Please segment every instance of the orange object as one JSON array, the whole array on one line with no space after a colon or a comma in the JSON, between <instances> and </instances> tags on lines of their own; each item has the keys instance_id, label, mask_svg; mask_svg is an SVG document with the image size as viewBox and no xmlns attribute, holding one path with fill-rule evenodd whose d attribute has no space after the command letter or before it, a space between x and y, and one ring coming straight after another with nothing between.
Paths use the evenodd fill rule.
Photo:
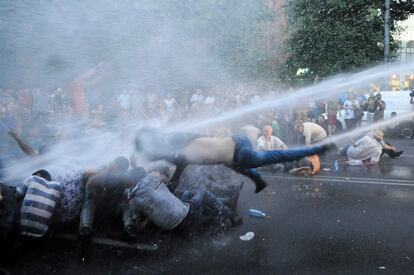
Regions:
<instances>
[{"instance_id":1,"label":"orange object","mask_svg":"<svg viewBox=\"0 0 414 275\"><path fill-rule=\"evenodd\" d=\"M307 156L308 160L312 163L312 171L308 174L314 175L319 172L321 168L320 165L320 159L318 155Z\"/></svg>"}]
</instances>

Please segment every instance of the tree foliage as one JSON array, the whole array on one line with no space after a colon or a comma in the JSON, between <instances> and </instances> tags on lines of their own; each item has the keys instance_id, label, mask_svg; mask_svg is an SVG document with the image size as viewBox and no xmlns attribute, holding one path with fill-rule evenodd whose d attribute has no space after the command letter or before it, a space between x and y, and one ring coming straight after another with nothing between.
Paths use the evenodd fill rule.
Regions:
<instances>
[{"instance_id":1,"label":"tree foliage","mask_svg":"<svg viewBox=\"0 0 414 275\"><path fill-rule=\"evenodd\" d=\"M384 32L384 0L322 0L317 2L309 0L295 0L288 3L289 17L290 22L289 37L286 44L287 59L283 71L283 75L290 80L294 80L299 77L295 75L299 68L308 68L310 72L307 77L311 79L317 75L322 77L341 72L353 70L361 67L382 62L383 58ZM392 1L392 14L393 20L404 20L414 11L414 0L401 1ZM390 45L391 56L395 55L398 45L391 35ZM391 34L397 31L391 23Z\"/></svg>"},{"instance_id":2,"label":"tree foliage","mask_svg":"<svg viewBox=\"0 0 414 275\"><path fill-rule=\"evenodd\" d=\"M180 23L180 32L184 37L183 41L192 41L201 43L212 57L229 72L240 77L244 77L248 76L255 78L267 73L268 69L268 53L266 53L262 44L265 31L263 27L264 23L272 20L274 15L270 9L265 5L263 0L256 1L220 0L174 0L169 2L168 7L165 6L166 1L161 1L160 5L168 12L170 16L174 16Z\"/></svg>"}]
</instances>

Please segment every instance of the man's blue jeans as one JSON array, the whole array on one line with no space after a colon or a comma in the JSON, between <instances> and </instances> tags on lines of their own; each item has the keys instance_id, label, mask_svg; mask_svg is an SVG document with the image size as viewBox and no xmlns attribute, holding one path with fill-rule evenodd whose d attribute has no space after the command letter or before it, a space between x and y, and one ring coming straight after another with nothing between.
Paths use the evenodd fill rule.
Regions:
<instances>
[{"instance_id":1,"label":"man's blue jeans","mask_svg":"<svg viewBox=\"0 0 414 275\"><path fill-rule=\"evenodd\" d=\"M251 143L245 135L238 135L233 137L236 144L234 155L232 168L238 171L248 177L256 183L256 193L263 189L267 185L256 168L261 166L283 162L292 161L308 156L320 153L324 151L323 147L319 146L316 146L304 148L282 150L262 151L258 151L254 150Z\"/></svg>"},{"instance_id":2,"label":"man's blue jeans","mask_svg":"<svg viewBox=\"0 0 414 275\"><path fill-rule=\"evenodd\" d=\"M234 164L236 168L241 169L247 169L260 167L266 165L296 160L311 155L318 154L324 151L324 150L321 146L317 146L302 148L282 150L262 151L258 151L254 150L251 143L246 136L239 135L234 137L236 144L234 159Z\"/></svg>"}]
</instances>

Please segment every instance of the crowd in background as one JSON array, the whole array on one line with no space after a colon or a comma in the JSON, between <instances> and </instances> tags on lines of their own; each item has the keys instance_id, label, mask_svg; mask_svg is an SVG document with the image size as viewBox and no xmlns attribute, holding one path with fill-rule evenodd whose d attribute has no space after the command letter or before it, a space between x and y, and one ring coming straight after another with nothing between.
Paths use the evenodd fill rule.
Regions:
<instances>
[{"instance_id":1,"label":"crowd in background","mask_svg":"<svg viewBox=\"0 0 414 275\"><path fill-rule=\"evenodd\" d=\"M128 85L119 92L110 95L102 94L95 88L91 89L75 81L69 88L65 89L58 88L51 91L37 89L15 89L5 88L0 90L0 134L2 138L1 153L6 156L10 149L10 139L7 135L11 129L16 133L32 143L41 143L46 139L55 139L57 134L57 126L64 121L83 121L79 124L86 133L91 130L110 127L120 121L124 122L128 121L163 124L214 117L232 109L259 102L277 98L282 92L291 93L295 92L292 88L282 91L264 90L254 85L241 84L232 86L207 88L186 89L179 91L167 92L151 90L143 91L132 85ZM362 116L366 110L368 121L378 121L383 119L386 104L381 98L381 94L370 91L369 96L365 96L367 90L350 90L337 99L315 101L310 98L303 97L292 105L281 108L269 109L239 117L232 121L224 122L224 126L236 131L244 125L250 124L262 130L265 125L272 125L274 135L294 143L298 141L294 126L298 122L312 121L323 127L330 136L343 128L337 120L338 115L343 116L347 129L353 129L361 125Z\"/></svg>"}]
</instances>

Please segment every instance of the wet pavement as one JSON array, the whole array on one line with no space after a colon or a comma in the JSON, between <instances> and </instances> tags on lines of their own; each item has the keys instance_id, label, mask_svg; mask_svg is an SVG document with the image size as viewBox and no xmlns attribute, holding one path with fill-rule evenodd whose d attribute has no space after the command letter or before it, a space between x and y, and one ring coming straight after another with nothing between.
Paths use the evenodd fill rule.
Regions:
<instances>
[{"instance_id":1,"label":"wet pavement","mask_svg":"<svg viewBox=\"0 0 414 275\"><path fill-rule=\"evenodd\" d=\"M400 159L384 158L380 166L364 167L342 167L339 173L335 174L331 171L325 171L314 177L294 177L283 174L266 173L266 179L272 184L257 196L253 192L253 184L246 183L240 196L239 211L244 217L243 224L224 234L212 235L204 233L175 238L168 235L162 238L154 238L145 242L157 248L154 252L92 243L85 251L78 241L57 239L27 248L12 261L4 266L4 270L13 274L162 274L339 274L412 274L414 270L414 140L393 140L394 145L406 151ZM267 218L255 218L248 215L249 208L262 210L267 214ZM324 168L332 168L334 156L330 156L322 162ZM255 237L248 241L243 241L238 237L252 231Z\"/></svg>"}]
</instances>

